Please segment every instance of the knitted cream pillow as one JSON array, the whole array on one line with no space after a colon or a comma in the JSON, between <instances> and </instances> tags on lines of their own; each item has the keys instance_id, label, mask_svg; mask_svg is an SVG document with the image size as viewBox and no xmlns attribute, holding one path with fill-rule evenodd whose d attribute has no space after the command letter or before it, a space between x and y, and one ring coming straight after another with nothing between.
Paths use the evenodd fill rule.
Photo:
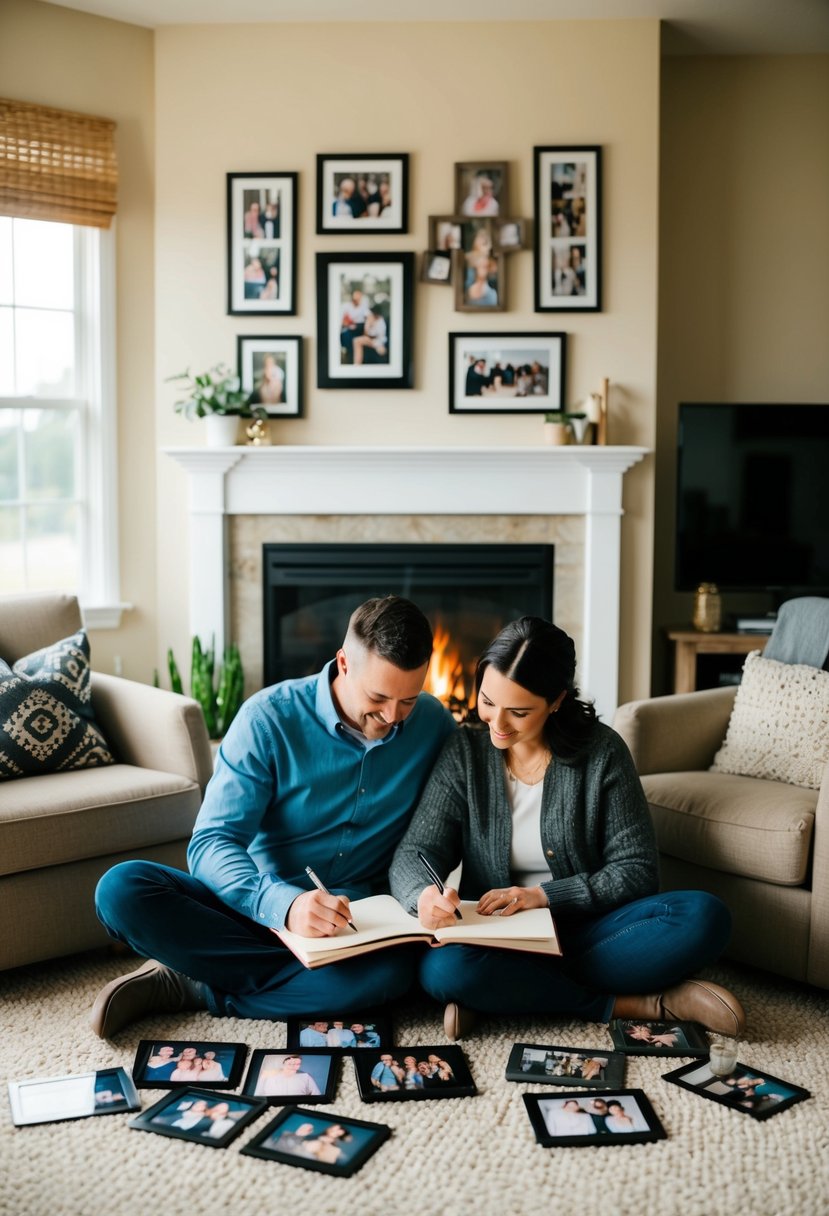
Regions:
<instances>
[{"instance_id":1,"label":"knitted cream pillow","mask_svg":"<svg viewBox=\"0 0 829 1216\"><path fill-rule=\"evenodd\" d=\"M713 760L712 771L769 779L813 789L820 787L824 767L829 760L829 672L803 664L796 665L763 658L759 652L752 652L747 657L724 743Z\"/></svg>"}]
</instances>

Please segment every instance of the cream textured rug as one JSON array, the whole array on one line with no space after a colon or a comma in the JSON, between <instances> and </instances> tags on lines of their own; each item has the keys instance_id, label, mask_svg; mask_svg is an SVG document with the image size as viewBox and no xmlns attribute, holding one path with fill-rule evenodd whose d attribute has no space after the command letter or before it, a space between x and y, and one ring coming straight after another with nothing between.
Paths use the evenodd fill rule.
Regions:
<instances>
[{"instance_id":1,"label":"cream textured rug","mask_svg":"<svg viewBox=\"0 0 829 1216\"><path fill-rule=\"evenodd\" d=\"M240 1155L239 1149L271 1115L260 1118L224 1151L128 1129L129 1114L14 1129L5 1095L0 1096L0 1213L4 1216L285 1216L468 1216L589 1216L827 1216L829 1201L829 995L730 964L708 974L731 987L747 1005L749 1026L740 1061L810 1089L814 1097L761 1123L667 1083L660 1076L684 1060L630 1057L624 1084L645 1090L666 1130L668 1140L644 1145L547 1149L536 1145L520 1095L530 1089L554 1096L560 1089L506 1082L503 1071L513 1041L593 1047L612 1045L605 1026L539 1019L482 1020L463 1046L480 1093L475 1098L366 1105L359 1098L351 1062L345 1059L335 1103L316 1109L390 1124L394 1134L353 1178L342 1179ZM87 1027L88 1011L100 985L135 964L100 952L0 974L0 1054L4 1081L131 1064L138 1040L155 1035L245 1042L251 1048L284 1046L285 1024L225 1019L219 1022L203 1012L146 1020L124 1031L116 1043L100 1043ZM399 1046L444 1042L438 1010L423 998L393 1015ZM140 1095L146 1108L162 1095L145 1089Z\"/></svg>"}]
</instances>

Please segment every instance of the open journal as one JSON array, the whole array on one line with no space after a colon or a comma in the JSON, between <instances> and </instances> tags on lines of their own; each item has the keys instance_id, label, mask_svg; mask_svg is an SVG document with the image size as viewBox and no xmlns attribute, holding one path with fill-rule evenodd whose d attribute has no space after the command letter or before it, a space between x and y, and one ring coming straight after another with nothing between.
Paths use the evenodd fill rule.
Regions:
<instances>
[{"instance_id":1,"label":"open journal","mask_svg":"<svg viewBox=\"0 0 829 1216\"><path fill-rule=\"evenodd\" d=\"M468 944L557 955L561 954L552 916L547 908L523 910L508 917L482 916L475 911L476 901L461 901L462 919L445 928L430 930L409 913L390 895L378 895L350 902L351 913L357 932L345 928L332 937L310 938L286 930L278 931L278 936L306 967L313 968L375 950L407 942Z\"/></svg>"}]
</instances>

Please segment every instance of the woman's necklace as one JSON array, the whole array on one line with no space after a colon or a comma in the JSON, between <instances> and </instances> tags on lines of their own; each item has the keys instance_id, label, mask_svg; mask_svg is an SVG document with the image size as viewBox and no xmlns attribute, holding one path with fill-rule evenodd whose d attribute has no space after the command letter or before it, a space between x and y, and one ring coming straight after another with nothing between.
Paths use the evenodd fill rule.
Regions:
<instances>
[{"instance_id":1,"label":"woman's necklace","mask_svg":"<svg viewBox=\"0 0 829 1216\"><path fill-rule=\"evenodd\" d=\"M547 750L533 765L523 767L515 763L509 751L505 751L504 757L507 770L508 779L513 782L518 781L527 785L535 785L544 778L547 769L552 759L552 754Z\"/></svg>"}]
</instances>

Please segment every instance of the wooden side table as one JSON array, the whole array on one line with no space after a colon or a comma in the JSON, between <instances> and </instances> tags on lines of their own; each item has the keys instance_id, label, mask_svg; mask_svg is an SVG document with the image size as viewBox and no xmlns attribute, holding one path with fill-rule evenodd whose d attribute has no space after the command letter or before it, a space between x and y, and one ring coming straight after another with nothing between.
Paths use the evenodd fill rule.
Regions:
<instances>
[{"instance_id":1,"label":"wooden side table","mask_svg":"<svg viewBox=\"0 0 829 1216\"><path fill-rule=\"evenodd\" d=\"M692 629L676 629L667 631L667 636L674 646L674 693L697 691L697 658L701 654L745 655L754 650L764 650L770 634L728 632L706 633Z\"/></svg>"}]
</instances>

